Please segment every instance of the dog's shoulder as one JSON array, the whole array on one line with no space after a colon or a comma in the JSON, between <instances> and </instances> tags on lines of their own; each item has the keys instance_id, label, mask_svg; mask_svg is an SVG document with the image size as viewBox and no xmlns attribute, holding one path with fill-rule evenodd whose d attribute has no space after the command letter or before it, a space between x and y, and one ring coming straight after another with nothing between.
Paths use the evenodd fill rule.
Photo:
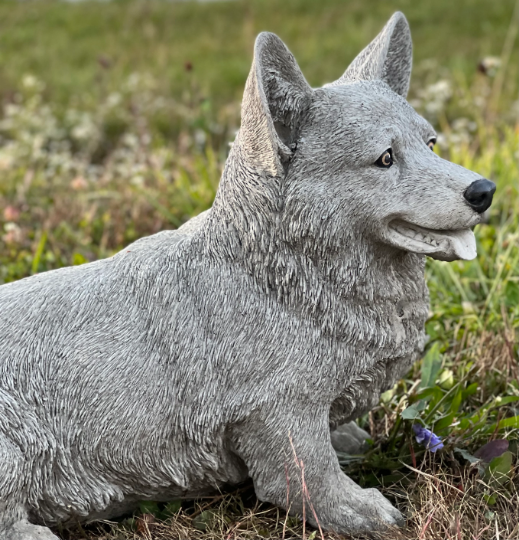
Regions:
<instances>
[{"instance_id":1,"label":"dog's shoulder","mask_svg":"<svg viewBox=\"0 0 519 540\"><path fill-rule=\"evenodd\" d=\"M117 257L125 253L132 253L139 254L145 257L148 255L157 255L157 251L166 252L170 253L175 250L179 243L188 241L192 238L199 232L209 216L210 211L207 210L189 220L176 230L170 230L162 231L153 235L141 238L134 242L114 256Z\"/></svg>"}]
</instances>

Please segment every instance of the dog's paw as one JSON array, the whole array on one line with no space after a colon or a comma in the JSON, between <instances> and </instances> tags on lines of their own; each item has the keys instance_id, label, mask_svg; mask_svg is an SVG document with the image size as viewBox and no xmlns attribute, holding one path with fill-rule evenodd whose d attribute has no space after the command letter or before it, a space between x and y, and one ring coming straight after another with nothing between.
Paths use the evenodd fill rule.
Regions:
<instances>
[{"instance_id":1,"label":"dog's paw","mask_svg":"<svg viewBox=\"0 0 519 540\"><path fill-rule=\"evenodd\" d=\"M34 525L26 521L19 521L12 526L9 530L4 533L4 537L0 532L0 540L59 540L48 528L40 526Z\"/></svg>"},{"instance_id":2,"label":"dog's paw","mask_svg":"<svg viewBox=\"0 0 519 540\"><path fill-rule=\"evenodd\" d=\"M355 514L355 530L350 532L362 532L379 531L391 527L400 527L405 524L405 520L400 511L393 506L378 490L373 489L363 489L353 494L352 498L348 503L348 507L343 510L347 516L351 519L350 515Z\"/></svg>"},{"instance_id":3,"label":"dog's paw","mask_svg":"<svg viewBox=\"0 0 519 540\"><path fill-rule=\"evenodd\" d=\"M342 534L368 534L386 531L391 528L401 527L405 524L405 520L401 513L376 489L359 489L350 491L337 507L330 509L327 513L328 518L325 523L320 523L324 527Z\"/></svg>"},{"instance_id":4,"label":"dog's paw","mask_svg":"<svg viewBox=\"0 0 519 540\"><path fill-rule=\"evenodd\" d=\"M363 513L369 512L370 517L375 517L377 521L379 521L382 527L388 525L401 527L405 524L405 520L401 512L392 505L389 500L385 497L376 488L371 488L362 490L361 504L366 509Z\"/></svg>"}]
</instances>

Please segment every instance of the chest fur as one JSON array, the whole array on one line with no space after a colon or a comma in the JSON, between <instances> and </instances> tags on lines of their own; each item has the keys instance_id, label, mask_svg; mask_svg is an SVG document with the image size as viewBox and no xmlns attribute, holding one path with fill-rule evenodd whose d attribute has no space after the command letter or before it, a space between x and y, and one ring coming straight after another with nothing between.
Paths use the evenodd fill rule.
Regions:
<instances>
[{"instance_id":1,"label":"chest fur","mask_svg":"<svg viewBox=\"0 0 519 540\"><path fill-rule=\"evenodd\" d=\"M349 378L344 380L344 386L332 405L330 413L330 425L334 427L363 415L377 405L381 393L393 386L395 382L407 372L415 361L419 359L427 340L424 328L429 306L428 297L411 301L403 300L381 309L381 319L377 327L380 340L370 348L356 349L353 354L361 357L357 360L358 368Z\"/></svg>"}]
</instances>

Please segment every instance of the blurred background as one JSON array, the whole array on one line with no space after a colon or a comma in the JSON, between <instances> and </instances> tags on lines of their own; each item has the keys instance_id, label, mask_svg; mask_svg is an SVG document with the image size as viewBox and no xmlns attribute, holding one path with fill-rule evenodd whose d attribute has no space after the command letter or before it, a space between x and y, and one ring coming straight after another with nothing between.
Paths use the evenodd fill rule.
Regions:
<instances>
[{"instance_id":1,"label":"blurred background","mask_svg":"<svg viewBox=\"0 0 519 540\"><path fill-rule=\"evenodd\" d=\"M251 63L255 37L263 29L277 33L293 52L311 86L336 80L356 55L376 36L393 12L401 9L410 23L414 45L414 65L409 102L439 130L436 152L495 181L498 187L486 224L477 227L478 259L468 262L427 261L427 277L431 295L431 313L426 327L430 340L425 356L404 379L383 395L379 406L358 421L372 436L371 448L363 457L339 456L344 469L364 487L379 487L410 518L401 539L518 539L519 373L517 368L519 332L519 0L288 0L170 1L150 0L74 1L0 0L0 284L61 266L77 265L110 255L142 236L177 227L212 204L226 156L240 122L240 100ZM142 503L138 515L119 524L97 524L87 529L59 530L63 539L301 538L305 533L300 522L267 505L260 505L249 487L207 502ZM420 446L413 436L413 422L431 429L444 441L445 449L434 454Z\"/></svg>"}]
</instances>

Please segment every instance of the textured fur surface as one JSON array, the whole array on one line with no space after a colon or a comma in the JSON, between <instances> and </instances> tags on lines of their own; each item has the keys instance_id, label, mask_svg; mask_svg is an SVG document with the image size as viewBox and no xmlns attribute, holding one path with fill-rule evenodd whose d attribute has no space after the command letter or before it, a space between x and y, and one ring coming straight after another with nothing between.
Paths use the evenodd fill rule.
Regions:
<instances>
[{"instance_id":1,"label":"textured fur surface","mask_svg":"<svg viewBox=\"0 0 519 540\"><path fill-rule=\"evenodd\" d=\"M39 538L42 530L29 525L117 516L144 499L161 500L198 496L252 477L258 498L286 507L288 473L291 513L301 513L300 472L294 464L292 446L305 465L305 479L321 526L343 532L366 530L401 522L401 515L377 490L362 490L339 469L329 430L368 411L388 387L407 370L423 350L429 299L424 277L424 253L448 260L475 256L471 227L481 219L462 196L478 175L438 158L426 145L435 132L405 101L411 66L411 41L406 19L398 12L337 83L311 90L289 51L276 36L264 32L258 38L243 101L242 125L228 159L213 207L178 229L139 240L111 258L86 265L49 272L0 287L0 529L5 538ZM394 165L386 170L374 164L389 147L393 149Z\"/></svg>"}]
</instances>

